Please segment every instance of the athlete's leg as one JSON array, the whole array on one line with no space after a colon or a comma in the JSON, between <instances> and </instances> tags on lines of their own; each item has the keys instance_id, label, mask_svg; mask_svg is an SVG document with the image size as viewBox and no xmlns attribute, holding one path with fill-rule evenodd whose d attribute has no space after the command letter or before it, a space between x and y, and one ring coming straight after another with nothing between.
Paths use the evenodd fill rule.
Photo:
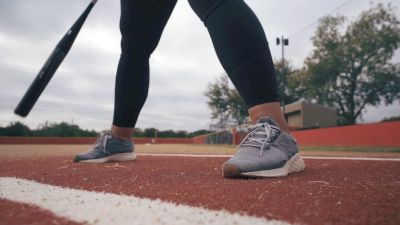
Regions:
<instances>
[{"instance_id":1,"label":"athlete's leg","mask_svg":"<svg viewBox=\"0 0 400 225\"><path fill-rule=\"evenodd\" d=\"M272 116L278 123L283 130L288 131L287 125L283 117L280 107L279 98L272 59L264 31L258 19L251 9L246 4L243 0L188 0L192 8L204 23L210 34L217 55L222 65L247 105L251 119L255 122L260 116Z\"/></svg>"},{"instance_id":2,"label":"athlete's leg","mask_svg":"<svg viewBox=\"0 0 400 225\"><path fill-rule=\"evenodd\" d=\"M158 43L164 28L176 3L176 0L121 0L121 13L120 28L122 36L121 47L121 55L116 76L114 117L111 131L102 132L97 139L95 144L89 151L78 154L74 157L74 162L96 162L123 161L134 160L136 157L132 140L133 127L135 126L138 116L147 96L149 83L149 57L155 49Z\"/></svg>"},{"instance_id":3,"label":"athlete's leg","mask_svg":"<svg viewBox=\"0 0 400 225\"><path fill-rule=\"evenodd\" d=\"M177 0L121 0L121 9L120 28L122 37L121 44L121 54L116 77L115 92L114 114L112 132L116 137L128 139L131 137L133 130L140 112L147 97L149 82L149 57L155 49L160 39L163 30L172 12Z\"/></svg>"},{"instance_id":4,"label":"athlete's leg","mask_svg":"<svg viewBox=\"0 0 400 225\"><path fill-rule=\"evenodd\" d=\"M272 177L285 176L291 173L300 171L304 169L304 163L300 156L295 139L291 135L284 131L288 131L286 123L281 112L273 64L270 52L262 26L255 15L243 0L189 0L192 7L205 24L210 34L217 54L222 65L247 105L251 119L255 124L249 127L249 133L239 146L238 150L234 156L223 164L222 170L225 177L255 176L260 177Z\"/></svg>"}]
</instances>

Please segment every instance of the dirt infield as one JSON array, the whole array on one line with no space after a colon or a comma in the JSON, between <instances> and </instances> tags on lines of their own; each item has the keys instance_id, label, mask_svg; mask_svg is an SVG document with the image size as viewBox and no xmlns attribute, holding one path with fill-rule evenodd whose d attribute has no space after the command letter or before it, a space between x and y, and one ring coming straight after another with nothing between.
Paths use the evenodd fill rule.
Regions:
<instances>
[{"instance_id":1,"label":"dirt infield","mask_svg":"<svg viewBox=\"0 0 400 225\"><path fill-rule=\"evenodd\" d=\"M93 146L91 145L0 145L0 157L27 156L72 156L76 154L87 150ZM150 145L146 144L142 145L138 144L140 145L135 145L135 152L140 153L154 153L163 154L167 153L172 154L198 154L227 155L234 154L236 148L232 146L195 145L171 144L152 144Z\"/></svg>"},{"instance_id":2,"label":"dirt infield","mask_svg":"<svg viewBox=\"0 0 400 225\"><path fill-rule=\"evenodd\" d=\"M91 147L91 145L16 145L0 145L0 157L20 157L25 156L29 157L34 156L72 156L78 153L85 151ZM211 155L233 155L236 151L236 147L228 145L195 145L173 144L152 144L150 145L146 144L142 145L138 144L135 150L138 153L161 154L188 154ZM326 149L324 150L315 150L314 147L312 151L302 150L301 153L304 156L316 156L361 157L373 157L396 158L400 158L400 153L396 152L354 152L350 150L341 150L339 151Z\"/></svg>"},{"instance_id":3,"label":"dirt infield","mask_svg":"<svg viewBox=\"0 0 400 225\"><path fill-rule=\"evenodd\" d=\"M71 162L70 157L61 157L40 157L4 158L0 159L0 176L12 176L29 179L48 184L100 192L109 192L119 194L124 194L153 199L159 199L171 202L217 210L224 210L262 217L282 220L287 222L313 225L326 224L377 224L397 225L400 218L400 162L394 161L306 160L307 167L305 171L284 178L264 179L222 179L220 166L227 158L139 156L138 160L133 162L98 164L76 164ZM42 216L28 211L22 211L40 222Z\"/></svg>"}]
</instances>

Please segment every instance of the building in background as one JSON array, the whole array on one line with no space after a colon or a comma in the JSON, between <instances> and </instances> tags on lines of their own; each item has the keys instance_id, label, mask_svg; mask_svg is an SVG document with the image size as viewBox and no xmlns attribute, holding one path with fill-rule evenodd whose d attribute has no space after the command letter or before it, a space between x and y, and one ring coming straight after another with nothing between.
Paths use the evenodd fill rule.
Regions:
<instances>
[{"instance_id":1,"label":"building in background","mask_svg":"<svg viewBox=\"0 0 400 225\"><path fill-rule=\"evenodd\" d=\"M327 107L315 104L309 102L304 100L302 100L289 104L285 106L285 113L289 126L290 127L296 129L311 128L324 127L328 127L337 126L337 113L335 108L331 107Z\"/></svg>"}]
</instances>

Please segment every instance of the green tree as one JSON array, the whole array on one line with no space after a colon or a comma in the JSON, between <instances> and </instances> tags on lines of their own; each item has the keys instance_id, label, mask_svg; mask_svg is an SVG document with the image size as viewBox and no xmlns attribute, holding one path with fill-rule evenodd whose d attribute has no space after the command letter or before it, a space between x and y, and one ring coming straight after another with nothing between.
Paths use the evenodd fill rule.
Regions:
<instances>
[{"instance_id":1,"label":"green tree","mask_svg":"<svg viewBox=\"0 0 400 225\"><path fill-rule=\"evenodd\" d=\"M230 88L229 95L229 104L228 102L230 115L234 120L237 125L239 125L245 123L248 116L248 112L247 107L244 102L239 93L235 88L231 89Z\"/></svg>"},{"instance_id":2,"label":"green tree","mask_svg":"<svg viewBox=\"0 0 400 225\"><path fill-rule=\"evenodd\" d=\"M201 135L207 134L211 132L211 131L206 130L202 129L200 130L196 130L198 131L191 132L188 134L188 138L190 138Z\"/></svg>"},{"instance_id":3,"label":"green tree","mask_svg":"<svg viewBox=\"0 0 400 225\"><path fill-rule=\"evenodd\" d=\"M7 127L1 128L0 129L0 136L31 136L32 134L32 132L29 127L20 122L11 122Z\"/></svg>"},{"instance_id":4,"label":"green tree","mask_svg":"<svg viewBox=\"0 0 400 225\"><path fill-rule=\"evenodd\" d=\"M375 7L361 13L358 19L350 24L345 31L341 32L346 18L341 16L334 17L330 16L322 19L312 40L315 48L310 56L305 60L305 68L293 78L292 82L299 84L298 93L303 94L306 99L310 99L317 103L337 107L341 124L354 124L357 118L361 117L367 105L377 105L382 101L389 105L400 97L400 64L391 62L393 56L400 43L400 23L391 5L384 6L380 4Z\"/></svg>"},{"instance_id":5,"label":"green tree","mask_svg":"<svg viewBox=\"0 0 400 225\"><path fill-rule=\"evenodd\" d=\"M176 132L176 137L179 138L186 138L187 136L187 131L181 130L180 130Z\"/></svg>"},{"instance_id":6,"label":"green tree","mask_svg":"<svg viewBox=\"0 0 400 225\"><path fill-rule=\"evenodd\" d=\"M72 124L66 123L68 122L55 123L51 123L47 121L44 124L39 126L38 129L34 130L33 133L34 136L44 136L65 137L90 137L97 136L97 132L93 130L92 131L86 130L81 129L78 125Z\"/></svg>"},{"instance_id":7,"label":"green tree","mask_svg":"<svg viewBox=\"0 0 400 225\"><path fill-rule=\"evenodd\" d=\"M221 76L216 79L214 83L209 83L205 94L209 99L207 103L211 110L212 114L212 118L218 120L221 126L227 123L228 119L234 119L235 123L239 124L243 123L248 115L247 108L244 102L235 88L231 88L229 84L229 79L226 74L222 74Z\"/></svg>"},{"instance_id":8,"label":"green tree","mask_svg":"<svg viewBox=\"0 0 400 225\"><path fill-rule=\"evenodd\" d=\"M308 92L310 88L310 84L308 80L308 73L306 69L304 68L300 68L302 69L295 70L291 75L287 77L287 81L288 97L291 101L288 103L293 102L301 99L305 99L309 101L312 101Z\"/></svg>"},{"instance_id":9,"label":"green tree","mask_svg":"<svg viewBox=\"0 0 400 225\"><path fill-rule=\"evenodd\" d=\"M299 94L295 91L298 86L293 85L295 80L292 79L293 75L294 77L298 71L294 69L290 62L286 60L283 61L281 60L274 62L275 72L278 87L279 93L281 97L281 104L283 104L282 92L284 89L284 98L285 104L288 104L298 100L301 98ZM285 83L283 83L283 76L285 76Z\"/></svg>"},{"instance_id":10,"label":"green tree","mask_svg":"<svg viewBox=\"0 0 400 225\"><path fill-rule=\"evenodd\" d=\"M142 129L138 128L134 128L133 137L145 137L144 131Z\"/></svg>"},{"instance_id":11,"label":"green tree","mask_svg":"<svg viewBox=\"0 0 400 225\"><path fill-rule=\"evenodd\" d=\"M145 129L144 130L144 137L147 137L152 138L157 136L158 130L159 129L153 128L147 128Z\"/></svg>"},{"instance_id":12,"label":"green tree","mask_svg":"<svg viewBox=\"0 0 400 225\"><path fill-rule=\"evenodd\" d=\"M400 121L400 115L398 116L386 117L381 120L381 122L385 122L396 121Z\"/></svg>"},{"instance_id":13,"label":"green tree","mask_svg":"<svg viewBox=\"0 0 400 225\"><path fill-rule=\"evenodd\" d=\"M206 91L205 94L209 99L207 103L209 107L211 110L213 119L217 119L221 125L226 123L229 117L229 95L226 93L229 93L229 81L227 76L220 76L220 77L216 79L214 83L209 83Z\"/></svg>"},{"instance_id":14,"label":"green tree","mask_svg":"<svg viewBox=\"0 0 400 225\"><path fill-rule=\"evenodd\" d=\"M176 137L176 132L170 129L169 130L159 131L158 130L158 135L156 136L161 137L166 137L170 138L172 137Z\"/></svg>"}]
</instances>

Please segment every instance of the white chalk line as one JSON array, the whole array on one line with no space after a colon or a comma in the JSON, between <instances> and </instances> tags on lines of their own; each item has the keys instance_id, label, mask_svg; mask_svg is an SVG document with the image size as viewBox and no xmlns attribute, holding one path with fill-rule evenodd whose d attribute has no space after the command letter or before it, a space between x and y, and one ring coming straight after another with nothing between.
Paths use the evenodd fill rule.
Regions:
<instances>
[{"instance_id":1,"label":"white chalk line","mask_svg":"<svg viewBox=\"0 0 400 225\"><path fill-rule=\"evenodd\" d=\"M0 177L0 198L23 203L32 204L49 211L53 213L57 216L81 223L101 225L118 224L118 225L153 224L157 225L166 224L176 225L205 224L224 224L228 225L237 224L291 225L289 223L281 221L249 216L225 211L208 210L203 208L176 204L159 200L153 200L131 196L108 193L93 192L44 184L29 180L11 177ZM41 218L37 218L39 223Z\"/></svg>"},{"instance_id":2,"label":"white chalk line","mask_svg":"<svg viewBox=\"0 0 400 225\"><path fill-rule=\"evenodd\" d=\"M302 156L303 159L307 159L326 160L360 160L381 161L400 161L400 158L392 158L372 157L342 157L322 156ZM210 155L202 154L165 154L159 153L161 154L155 153L139 153L136 155L143 156L147 156L176 157L201 157L222 158L229 158L233 156L234 155L216 155L208 154Z\"/></svg>"}]
</instances>

